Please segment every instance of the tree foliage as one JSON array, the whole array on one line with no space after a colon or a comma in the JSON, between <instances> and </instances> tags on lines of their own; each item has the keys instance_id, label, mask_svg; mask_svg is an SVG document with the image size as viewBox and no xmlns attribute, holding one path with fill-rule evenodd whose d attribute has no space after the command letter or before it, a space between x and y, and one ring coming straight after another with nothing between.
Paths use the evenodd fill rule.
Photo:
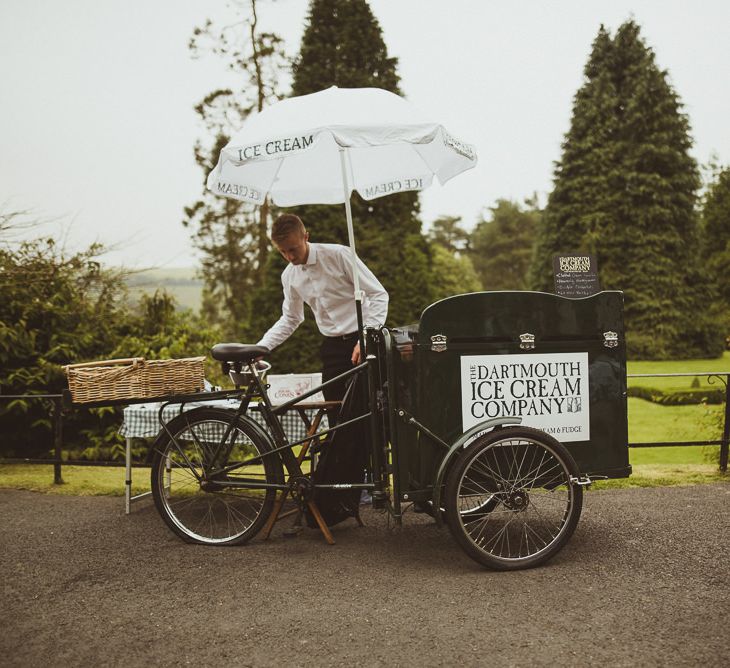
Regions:
<instances>
[{"instance_id":1,"label":"tree foliage","mask_svg":"<svg viewBox=\"0 0 730 668\"><path fill-rule=\"evenodd\" d=\"M705 315L706 279L699 274L699 229L695 208L699 178L697 166L689 151L692 143L688 119L666 73L657 66L654 54L641 37L639 26L632 20L621 25L613 37L601 26L584 71L585 81L575 96L571 124L562 146L562 156L555 169L554 182L538 237L531 281L534 289L551 290L551 257L557 253L584 252L596 255L603 288L624 290L629 352L633 357L706 356L720 351Z\"/></svg>"},{"instance_id":2,"label":"tree foliage","mask_svg":"<svg viewBox=\"0 0 730 668\"><path fill-rule=\"evenodd\" d=\"M336 85L342 87L377 87L398 93L397 59L388 56L380 27L366 0L312 0L299 55L294 65L293 95L304 95ZM422 309L431 302L429 273L430 255L428 243L422 234L417 195L413 193L399 193L367 203L354 193L351 199L358 254L388 290L390 299L388 323L401 324L418 318ZM319 369L317 329L309 317L286 344L271 357L278 371L313 371ZM304 206L291 210L302 217L313 241L347 244L347 236L344 207L324 206ZM261 334L279 317L281 302L280 269L267 271L268 283L255 299L253 321ZM271 267L284 267L273 252L270 257Z\"/></svg>"},{"instance_id":3,"label":"tree foliage","mask_svg":"<svg viewBox=\"0 0 730 668\"><path fill-rule=\"evenodd\" d=\"M257 0L236 3L242 20L218 28L209 20L194 30L189 46L194 58L210 53L222 59L229 70L235 74L238 85L235 90L227 88L213 90L194 108L205 128L205 139L197 141L193 152L203 175L201 197L184 210L185 216L183 224L193 229L195 246L201 251L201 271L204 282L202 310L209 322L221 323L229 337L244 339L250 334L251 295L261 282L269 249L268 237L269 203L258 206L217 196L207 191L204 181L217 162L220 151L249 114L282 97L279 76L289 65L282 39L274 33L261 31L258 26Z\"/></svg>"},{"instance_id":4,"label":"tree foliage","mask_svg":"<svg viewBox=\"0 0 730 668\"><path fill-rule=\"evenodd\" d=\"M460 254L468 251L471 240L471 235L461 226L461 217L449 216L441 216L432 223L428 238L432 245L437 244L453 254Z\"/></svg>"},{"instance_id":5,"label":"tree foliage","mask_svg":"<svg viewBox=\"0 0 730 668\"><path fill-rule=\"evenodd\" d=\"M443 216L438 218L432 223L428 236L430 244L431 264L430 268L431 286L431 296L434 301L453 295L477 291L481 290L481 284L468 253L471 236L461 225L461 217Z\"/></svg>"},{"instance_id":6,"label":"tree foliage","mask_svg":"<svg viewBox=\"0 0 730 668\"><path fill-rule=\"evenodd\" d=\"M431 247L432 261L431 269L432 279L432 297L434 301L455 295L479 291L481 290L481 282L468 256L455 254L442 245L433 243Z\"/></svg>"},{"instance_id":7,"label":"tree foliage","mask_svg":"<svg viewBox=\"0 0 730 668\"><path fill-rule=\"evenodd\" d=\"M159 295L145 299L138 314L129 310L123 273L104 268L99 259L103 250L98 244L80 252L68 253L52 238L43 238L25 242L0 246L0 393L4 395L57 394L67 387L63 365L119 357L144 356L148 358L189 356L206 353L218 335L189 313L177 313L170 297ZM47 401L19 399L0 402L0 429L3 435L0 451L5 456L30 457L47 453L53 446ZM116 432L120 423L120 410L97 409L89 411L73 411L65 418L64 439L66 443L114 446L122 442Z\"/></svg>"},{"instance_id":8,"label":"tree foliage","mask_svg":"<svg viewBox=\"0 0 730 668\"><path fill-rule=\"evenodd\" d=\"M535 198L526 201L526 208L515 202L503 199L498 200L494 206L489 208L489 218L482 218L475 227L471 235L468 254L480 281L481 288L485 290L523 290L529 288L529 271L532 258L532 248L539 222L542 214Z\"/></svg>"}]
</instances>

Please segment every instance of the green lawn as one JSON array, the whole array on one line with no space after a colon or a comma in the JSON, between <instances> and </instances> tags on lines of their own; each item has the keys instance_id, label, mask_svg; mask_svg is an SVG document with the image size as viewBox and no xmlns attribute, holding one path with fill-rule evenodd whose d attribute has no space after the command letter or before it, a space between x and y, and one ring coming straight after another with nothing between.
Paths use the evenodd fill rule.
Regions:
<instances>
[{"instance_id":1,"label":"green lawn","mask_svg":"<svg viewBox=\"0 0 730 668\"><path fill-rule=\"evenodd\" d=\"M638 398L628 398L629 443L719 440L722 436L722 421L724 413L724 405L707 405L668 406L654 403Z\"/></svg>"},{"instance_id":2,"label":"green lawn","mask_svg":"<svg viewBox=\"0 0 730 668\"><path fill-rule=\"evenodd\" d=\"M90 496L99 495L122 496L124 493L125 467L74 466L62 466L63 485L54 485L53 480L53 466L36 464L2 464L0 468L0 488L22 489L68 495ZM132 491L134 495L150 490L150 468L133 468L132 473Z\"/></svg>"},{"instance_id":3,"label":"green lawn","mask_svg":"<svg viewBox=\"0 0 730 668\"><path fill-rule=\"evenodd\" d=\"M719 473L717 464L711 459L717 452L718 446L685 446L681 447L631 448L630 459L633 469L632 478L598 482L593 488L598 489L698 484L730 480L729 476ZM53 485L53 465L33 465L7 464L0 466L0 488L23 489L56 494L88 496L97 495L122 496L124 488L124 469L120 467L62 466L64 485ZM134 468L132 475L133 481L132 490L134 495L149 491L149 468Z\"/></svg>"},{"instance_id":4,"label":"green lawn","mask_svg":"<svg viewBox=\"0 0 730 668\"><path fill-rule=\"evenodd\" d=\"M609 489L633 487L649 487L699 484L717 482L730 482L730 476L720 473L716 461L719 446L674 446L670 447L642 448L630 448L629 458L633 471L631 478L596 482L592 489Z\"/></svg>"},{"instance_id":5,"label":"green lawn","mask_svg":"<svg viewBox=\"0 0 730 668\"><path fill-rule=\"evenodd\" d=\"M727 481L728 477L718 472L717 455L720 446L676 446L652 448L631 448L630 455L633 473L630 479L600 482L595 485L597 489L623 487L672 485ZM657 404L637 398L628 398L629 443L718 440L722 437L724 405L702 405L670 406ZM722 358L703 360L687 360L656 362L650 361L628 362L628 374L715 372L730 371L730 353L725 352ZM719 380L700 376L671 378L629 378L629 385L638 385L668 390L689 389L696 377L703 387L725 387Z\"/></svg>"}]
</instances>

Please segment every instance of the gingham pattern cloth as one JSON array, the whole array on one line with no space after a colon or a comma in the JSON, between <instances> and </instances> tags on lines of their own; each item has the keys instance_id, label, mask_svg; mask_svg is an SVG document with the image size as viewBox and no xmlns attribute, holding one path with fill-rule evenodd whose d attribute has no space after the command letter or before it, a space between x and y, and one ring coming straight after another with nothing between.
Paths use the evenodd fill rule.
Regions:
<instances>
[{"instance_id":1,"label":"gingham pattern cloth","mask_svg":"<svg viewBox=\"0 0 730 668\"><path fill-rule=\"evenodd\" d=\"M155 437L161 430L158 416L161 403L132 404L123 410L124 417L119 432L125 438ZM290 442L294 442L306 436L306 426L296 410L291 410L278 417ZM183 406L185 411L201 406L211 406L236 409L240 403L238 399L226 400L221 400L193 403L188 403ZM180 404L171 404L163 409L163 420L167 422L177 416L180 412ZM266 429L265 420L259 411L248 409L247 414ZM307 416L311 421L316 413L316 409L306 409ZM325 415L320 425L319 431L327 428L327 419Z\"/></svg>"}]
</instances>

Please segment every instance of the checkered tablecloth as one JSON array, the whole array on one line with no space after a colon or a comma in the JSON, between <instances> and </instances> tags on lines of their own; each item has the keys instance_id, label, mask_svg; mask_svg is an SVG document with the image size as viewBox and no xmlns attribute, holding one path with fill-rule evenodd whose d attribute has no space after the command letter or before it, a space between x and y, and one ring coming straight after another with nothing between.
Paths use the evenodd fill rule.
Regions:
<instances>
[{"instance_id":1,"label":"checkered tablecloth","mask_svg":"<svg viewBox=\"0 0 730 668\"><path fill-rule=\"evenodd\" d=\"M123 410L124 417L119 432L124 438L145 437L155 437L161 429L158 416L161 403L133 404ZM296 411L292 410L280 416L283 428L290 442L294 442L306 436L306 426ZM240 403L238 399L223 400L194 403L188 403L183 406L186 411L199 406L212 406L236 409ZM172 404L163 409L163 421L169 421L180 413L180 404ZM266 428L265 420L259 411L249 409L247 415ZM307 409L306 413L310 421L315 417L316 409ZM325 415L320 426L319 431L327 428L327 419Z\"/></svg>"}]
</instances>

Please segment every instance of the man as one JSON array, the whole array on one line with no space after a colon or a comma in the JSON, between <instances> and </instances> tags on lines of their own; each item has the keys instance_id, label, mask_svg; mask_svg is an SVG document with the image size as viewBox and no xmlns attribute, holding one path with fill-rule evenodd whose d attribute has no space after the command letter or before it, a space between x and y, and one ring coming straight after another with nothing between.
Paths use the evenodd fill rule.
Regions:
<instances>
[{"instance_id":1,"label":"man","mask_svg":"<svg viewBox=\"0 0 730 668\"><path fill-rule=\"evenodd\" d=\"M353 271L350 248L341 245L312 243L301 219L293 214L282 214L274 223L271 236L274 246L289 263L281 275L284 298L281 317L266 333L257 344L271 350L285 341L304 320L303 304L309 305L314 314L316 323L324 338L321 349L323 383L341 374L361 361L354 293ZM367 266L358 258L360 288L364 293L362 308L364 326L380 327L385 323L388 306L388 293ZM342 400L347 385L342 381L324 389L324 395L326 400Z\"/></svg>"}]
</instances>

